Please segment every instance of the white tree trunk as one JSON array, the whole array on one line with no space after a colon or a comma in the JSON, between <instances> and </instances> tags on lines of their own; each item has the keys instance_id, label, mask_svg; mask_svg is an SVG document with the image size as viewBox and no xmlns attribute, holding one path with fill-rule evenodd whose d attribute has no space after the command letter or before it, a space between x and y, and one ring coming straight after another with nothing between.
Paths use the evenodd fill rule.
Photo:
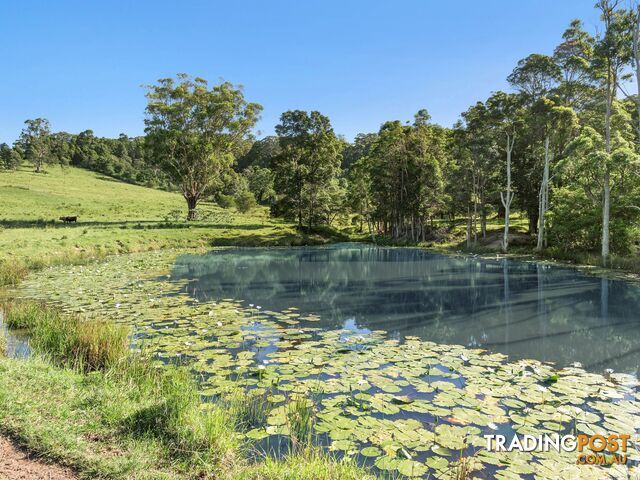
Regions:
<instances>
[{"instance_id":1,"label":"white tree trunk","mask_svg":"<svg viewBox=\"0 0 640 480\"><path fill-rule=\"evenodd\" d=\"M511 155L515 139L515 135L513 136L507 134L507 144L506 148L507 158L506 170L507 180L506 193L504 194L500 191L501 201L505 209L505 221L502 245L502 251L507 252L509 241L510 206L514 195L511 190Z\"/></svg>"},{"instance_id":2,"label":"white tree trunk","mask_svg":"<svg viewBox=\"0 0 640 480\"><path fill-rule=\"evenodd\" d=\"M536 250L542 250L544 246L546 233L545 230L546 225L545 222L545 217L548 206L549 170L550 159L549 156L549 134L545 138L545 145L544 164L543 177L540 190L539 205L539 226Z\"/></svg>"},{"instance_id":3,"label":"white tree trunk","mask_svg":"<svg viewBox=\"0 0 640 480\"><path fill-rule=\"evenodd\" d=\"M611 74L609 74L607 88L607 93L605 117L605 149L607 156L604 167L603 190L602 230L602 248L601 253L603 262L606 266L610 251L609 249L610 239L609 225L610 215L610 194L611 190L610 181L610 177L608 157L611 152L611 114L613 98L613 94L612 89L616 89L615 82L611 82Z\"/></svg>"},{"instance_id":4,"label":"white tree trunk","mask_svg":"<svg viewBox=\"0 0 640 480\"><path fill-rule=\"evenodd\" d=\"M636 107L638 115L638 123L636 127L639 136L640 134L640 2L636 6L636 21L633 27L633 64L636 78L637 94L635 98Z\"/></svg>"}]
</instances>

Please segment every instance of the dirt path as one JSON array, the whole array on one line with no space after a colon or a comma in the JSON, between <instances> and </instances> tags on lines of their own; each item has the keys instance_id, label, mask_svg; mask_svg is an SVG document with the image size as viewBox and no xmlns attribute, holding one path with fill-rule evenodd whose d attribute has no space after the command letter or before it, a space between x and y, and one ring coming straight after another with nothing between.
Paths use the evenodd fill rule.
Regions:
<instances>
[{"instance_id":1,"label":"dirt path","mask_svg":"<svg viewBox=\"0 0 640 480\"><path fill-rule=\"evenodd\" d=\"M54 465L47 464L36 458L31 458L28 453L23 450L16 447L13 443L0 436L0 480L76 480L77 478L71 470Z\"/></svg>"}]
</instances>

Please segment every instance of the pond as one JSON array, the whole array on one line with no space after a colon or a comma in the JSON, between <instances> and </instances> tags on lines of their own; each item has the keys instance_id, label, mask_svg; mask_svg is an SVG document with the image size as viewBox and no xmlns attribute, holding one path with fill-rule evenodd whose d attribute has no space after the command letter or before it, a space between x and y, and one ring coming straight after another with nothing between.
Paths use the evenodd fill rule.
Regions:
<instances>
[{"instance_id":1,"label":"pond","mask_svg":"<svg viewBox=\"0 0 640 480\"><path fill-rule=\"evenodd\" d=\"M343 244L334 246L285 249L235 249L213 252L206 255L186 255L178 257L172 271L172 279L189 279L187 291L198 300L240 299L276 312L294 306L305 313L320 316L316 326L327 329L344 328L359 331L386 330L391 337L401 339L411 335L438 343L461 345L504 353L511 359L531 358L564 366L579 362L586 370L602 372L606 369L637 375L640 363L640 285L590 276L575 270L536 263L438 255L416 249L379 247L362 244Z\"/></svg>"},{"instance_id":2,"label":"pond","mask_svg":"<svg viewBox=\"0 0 640 480\"><path fill-rule=\"evenodd\" d=\"M160 368L173 363L189 368L198 380L203 403L238 396L250 415L242 430L258 455L286 453L307 436L339 457L347 456L382 473L383 478L412 477L447 479L471 469L483 478L513 479L626 478L639 466L640 453L628 450L628 464L603 467L576 464L576 451L499 452L488 448L483 435L499 433L511 438L515 435L639 434L640 430L640 398L637 365L638 328L634 313L638 311L638 286L587 276L576 271L532 263L436 255L419 250L349 244L324 247L253 249L224 249L198 255L175 252L154 252L110 257L107 261L83 266L53 267L28 276L16 294L57 304L66 311L121 322L131 328L132 347L149 354Z\"/></svg>"}]
</instances>

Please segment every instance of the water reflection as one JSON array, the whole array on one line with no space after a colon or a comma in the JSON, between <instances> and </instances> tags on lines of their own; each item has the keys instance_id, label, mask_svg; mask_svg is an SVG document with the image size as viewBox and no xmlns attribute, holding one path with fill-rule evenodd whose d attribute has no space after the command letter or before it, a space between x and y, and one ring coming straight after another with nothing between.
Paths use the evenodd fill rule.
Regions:
<instances>
[{"instance_id":1,"label":"water reflection","mask_svg":"<svg viewBox=\"0 0 640 480\"><path fill-rule=\"evenodd\" d=\"M513 358L534 358L563 365L579 361L587 369L601 371L607 368L637 375L640 362L640 323L636 314L640 309L640 286L588 276L572 270L531 263L437 255L414 249L383 248L367 245L344 244L335 246L280 249L237 249L214 252L206 255L187 255L179 257L171 275L175 279L190 279L187 289L195 298L213 300L225 298L241 299L270 310L281 310L294 306L305 312L320 315L319 328L385 329L393 337L415 336L441 343L454 343L502 352Z\"/></svg>"}]
</instances>

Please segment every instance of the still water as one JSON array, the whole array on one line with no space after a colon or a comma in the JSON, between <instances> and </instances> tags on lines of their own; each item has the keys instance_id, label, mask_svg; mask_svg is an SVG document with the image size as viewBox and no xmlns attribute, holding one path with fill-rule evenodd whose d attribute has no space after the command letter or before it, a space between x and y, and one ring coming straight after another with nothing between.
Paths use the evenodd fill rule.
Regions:
<instances>
[{"instance_id":1,"label":"still water","mask_svg":"<svg viewBox=\"0 0 640 480\"><path fill-rule=\"evenodd\" d=\"M327 329L344 328L355 330L386 330L391 337L401 339L409 335L440 343L463 345L507 354L511 359L532 358L563 366L579 361L585 369L601 372L606 369L638 375L640 366L640 285L589 276L573 270L534 263L447 256L406 248L387 248L361 244L340 244L327 247L230 249L202 255L185 255L178 258L172 273L173 279L189 279L188 290L194 298L212 300L232 297L273 311L296 307L305 313L320 315L321 321L312 325Z\"/></svg>"}]
</instances>

